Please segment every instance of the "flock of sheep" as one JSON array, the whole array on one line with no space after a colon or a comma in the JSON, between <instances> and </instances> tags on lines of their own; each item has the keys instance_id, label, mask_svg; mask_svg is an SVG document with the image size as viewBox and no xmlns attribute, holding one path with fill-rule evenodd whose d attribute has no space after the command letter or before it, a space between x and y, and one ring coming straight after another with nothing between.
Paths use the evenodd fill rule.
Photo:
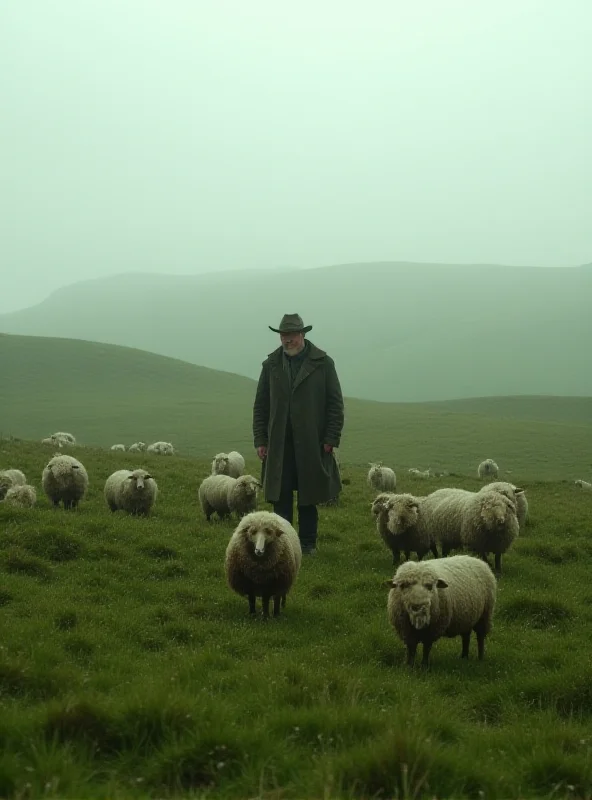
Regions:
<instances>
[{"instance_id":1,"label":"flock of sheep","mask_svg":"<svg viewBox=\"0 0 592 800\"><path fill-rule=\"evenodd\" d=\"M475 492L456 488L442 488L421 496L396 492L396 473L379 462L371 464L366 480L371 489L378 492L370 506L378 534L392 554L396 572L384 585L389 588L387 607L389 621L407 648L407 664L413 665L418 644L423 644L423 665L428 666L431 647L438 638L462 636L462 658L468 657L471 632L476 634L479 660L484 656L484 640L491 628L496 598L496 576L501 575L501 559L528 521L528 502L524 490L507 481L491 481ZM250 614L256 613L256 598L261 597L263 616L268 618L272 599L274 617L279 615L302 564L302 552L298 535L292 525L274 513L257 510L257 496L262 484L254 476L245 474L245 460L239 452L218 453L211 463L211 474L202 481L197 495L207 522L215 512L221 520L235 513L239 521L229 540L225 556L225 573L230 588L248 600ZM158 496L157 482L145 469L117 469L105 481L104 496L109 509L136 515L148 515ZM58 451L42 471L42 488L54 506L75 509L87 492L89 480L84 464L72 456ZM35 506L36 492L19 469L0 471L0 502L27 507ZM476 474L482 479L498 478L499 468L491 458L480 463ZM169 443L158 442L148 448L139 441L128 450L142 448L157 454L169 454ZM49 438L61 447L76 445L72 434L58 433ZM408 471L416 477L428 477L433 473L412 468ZM592 484L581 480L575 482L583 489L592 489ZM448 555L451 550L465 550L475 554ZM490 553L494 554L494 574L487 560ZM124 445L114 445L111 450L123 450ZM434 558L421 561L429 551ZM400 565L401 552L407 560Z\"/></svg>"}]
</instances>

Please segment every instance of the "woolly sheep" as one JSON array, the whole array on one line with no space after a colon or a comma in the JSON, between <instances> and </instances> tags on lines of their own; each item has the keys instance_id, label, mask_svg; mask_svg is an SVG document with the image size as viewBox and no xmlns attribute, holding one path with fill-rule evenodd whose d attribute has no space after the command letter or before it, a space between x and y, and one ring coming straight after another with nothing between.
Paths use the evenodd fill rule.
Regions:
<instances>
[{"instance_id":1,"label":"woolly sheep","mask_svg":"<svg viewBox=\"0 0 592 800\"><path fill-rule=\"evenodd\" d=\"M123 444L115 444L110 447L111 451L118 451L125 452L125 445Z\"/></svg>"},{"instance_id":2,"label":"woolly sheep","mask_svg":"<svg viewBox=\"0 0 592 800\"><path fill-rule=\"evenodd\" d=\"M49 438L53 440L54 444L57 444L60 448L65 445L74 446L76 445L76 439L71 433L65 432L57 432L53 434Z\"/></svg>"},{"instance_id":3,"label":"woolly sheep","mask_svg":"<svg viewBox=\"0 0 592 800\"><path fill-rule=\"evenodd\" d=\"M433 477L430 468L424 471L422 471L416 468L411 468L407 471L416 477L427 478Z\"/></svg>"},{"instance_id":4,"label":"woolly sheep","mask_svg":"<svg viewBox=\"0 0 592 800\"><path fill-rule=\"evenodd\" d=\"M376 491L381 492L394 492L396 489L396 477L395 473L391 468L383 466L381 462L371 462L369 471L367 477L367 481L369 486Z\"/></svg>"},{"instance_id":5,"label":"woolly sheep","mask_svg":"<svg viewBox=\"0 0 592 800\"><path fill-rule=\"evenodd\" d=\"M128 452L142 452L146 450L146 444L143 442L139 441L139 442L134 443L128 448Z\"/></svg>"},{"instance_id":6,"label":"woolly sheep","mask_svg":"<svg viewBox=\"0 0 592 800\"><path fill-rule=\"evenodd\" d=\"M507 551L515 537L520 533L515 503L499 492L491 491L471 492L463 489L445 488L433 492L424 499L422 509L425 513L425 523L429 528L436 542L441 544L443 557L447 557L451 549L468 549L478 553L486 562L488 553L494 553L496 573L501 574L501 555Z\"/></svg>"},{"instance_id":7,"label":"woolly sheep","mask_svg":"<svg viewBox=\"0 0 592 800\"><path fill-rule=\"evenodd\" d=\"M589 491L592 490L592 483L589 482L581 479L575 480L575 485L582 489Z\"/></svg>"},{"instance_id":8,"label":"woolly sheep","mask_svg":"<svg viewBox=\"0 0 592 800\"><path fill-rule=\"evenodd\" d=\"M479 464L477 472L480 479L483 479L487 477L492 477L496 478L499 472L499 468L495 461L489 458Z\"/></svg>"},{"instance_id":9,"label":"woolly sheep","mask_svg":"<svg viewBox=\"0 0 592 800\"><path fill-rule=\"evenodd\" d=\"M175 453L173 445L169 442L160 441L150 444L147 448L147 452L160 455L174 455Z\"/></svg>"},{"instance_id":10,"label":"woolly sheep","mask_svg":"<svg viewBox=\"0 0 592 800\"><path fill-rule=\"evenodd\" d=\"M144 469L129 470L123 469L114 472L107 478L104 488L104 497L111 511L123 510L133 515L148 515L158 495L158 486L153 477Z\"/></svg>"},{"instance_id":11,"label":"woolly sheep","mask_svg":"<svg viewBox=\"0 0 592 800\"><path fill-rule=\"evenodd\" d=\"M235 512L240 516L255 509L257 497L257 490L261 485L257 479L249 475L237 479L226 475L211 475L203 480L199 488L199 501L207 520L210 521L211 516L215 511L221 520Z\"/></svg>"},{"instance_id":12,"label":"woolly sheep","mask_svg":"<svg viewBox=\"0 0 592 800\"><path fill-rule=\"evenodd\" d=\"M511 483L502 481L485 484L480 491L486 491L491 490L499 492L515 503L519 526L522 531L529 520L529 508L528 501L524 489L518 487Z\"/></svg>"},{"instance_id":13,"label":"woolly sheep","mask_svg":"<svg viewBox=\"0 0 592 800\"><path fill-rule=\"evenodd\" d=\"M88 489L88 474L83 464L72 456L60 453L55 455L48 463L42 474L42 485L45 493L55 506L62 502L65 509L76 508Z\"/></svg>"},{"instance_id":14,"label":"woolly sheep","mask_svg":"<svg viewBox=\"0 0 592 800\"><path fill-rule=\"evenodd\" d=\"M387 546L393 552L393 564L398 565L400 560L400 550L404 551L406 559L409 560L411 552L415 552L419 562L430 550L435 558L438 558L438 552L429 527L425 522L421 509L425 497L416 497L410 494L392 494L385 503L386 521L386 532L383 538Z\"/></svg>"},{"instance_id":15,"label":"woolly sheep","mask_svg":"<svg viewBox=\"0 0 592 800\"><path fill-rule=\"evenodd\" d=\"M17 469L8 469L6 470L0 471L0 500L2 500L6 495L10 488L14 486L26 484L26 478L23 472Z\"/></svg>"},{"instance_id":16,"label":"woolly sheep","mask_svg":"<svg viewBox=\"0 0 592 800\"><path fill-rule=\"evenodd\" d=\"M236 478L240 477L244 473L245 467L245 460L239 452L235 451L227 453L218 453L214 458L212 462L211 471L211 475L220 474L224 474Z\"/></svg>"},{"instance_id":17,"label":"woolly sheep","mask_svg":"<svg viewBox=\"0 0 592 800\"><path fill-rule=\"evenodd\" d=\"M465 554L422 562L406 562L398 568L393 578L384 584L390 588L387 604L387 612L389 621L406 647L407 665L413 666L418 645L422 642L423 648L422 667L428 667L430 651L435 641L442 637L453 638L460 635L462 639L461 658L468 658L471 632L476 633L479 661L484 658L484 639L491 630L497 590L496 580L488 566L480 559Z\"/></svg>"},{"instance_id":18,"label":"woolly sheep","mask_svg":"<svg viewBox=\"0 0 592 800\"><path fill-rule=\"evenodd\" d=\"M262 597L262 613L265 618L269 618L269 603L273 596L273 614L276 618L280 613L280 606L285 607L286 597L298 575L302 559L301 545L297 533L289 522L273 512L263 511L255 511L243 517L231 537L226 550L225 561L225 571L228 584L233 591L248 598L250 614L256 614L256 597Z\"/></svg>"},{"instance_id":19,"label":"woolly sheep","mask_svg":"<svg viewBox=\"0 0 592 800\"><path fill-rule=\"evenodd\" d=\"M50 445L54 447L57 446L61 449L63 446L63 441L61 440L57 440L52 436L41 439L41 443L45 445Z\"/></svg>"},{"instance_id":20,"label":"woolly sheep","mask_svg":"<svg viewBox=\"0 0 592 800\"><path fill-rule=\"evenodd\" d=\"M25 508L33 507L36 503L36 491L34 487L28 484L22 485L15 485L10 488L6 494L5 500L4 502L9 505Z\"/></svg>"},{"instance_id":21,"label":"woolly sheep","mask_svg":"<svg viewBox=\"0 0 592 800\"><path fill-rule=\"evenodd\" d=\"M234 479L234 483L229 487L227 498L228 507L230 512L234 512L240 517L256 510L257 504L257 495L258 491L261 487L261 483L254 476L248 475L243 475L238 478Z\"/></svg>"}]
</instances>

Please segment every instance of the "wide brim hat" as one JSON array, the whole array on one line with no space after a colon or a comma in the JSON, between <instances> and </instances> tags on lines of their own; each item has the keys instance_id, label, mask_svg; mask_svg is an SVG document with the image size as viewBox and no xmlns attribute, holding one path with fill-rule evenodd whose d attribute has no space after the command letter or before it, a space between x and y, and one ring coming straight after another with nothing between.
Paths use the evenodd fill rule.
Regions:
<instances>
[{"instance_id":1,"label":"wide brim hat","mask_svg":"<svg viewBox=\"0 0 592 800\"><path fill-rule=\"evenodd\" d=\"M305 326L302 319L299 314L285 314L282 319L278 328L267 326L274 332L283 334L288 333L305 333L311 330L313 326L311 325Z\"/></svg>"}]
</instances>

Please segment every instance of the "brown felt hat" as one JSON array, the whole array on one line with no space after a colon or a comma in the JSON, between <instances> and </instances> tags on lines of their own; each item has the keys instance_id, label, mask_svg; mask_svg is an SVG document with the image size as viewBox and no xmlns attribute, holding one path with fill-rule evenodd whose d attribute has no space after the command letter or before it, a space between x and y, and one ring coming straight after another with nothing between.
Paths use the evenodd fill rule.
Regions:
<instances>
[{"instance_id":1,"label":"brown felt hat","mask_svg":"<svg viewBox=\"0 0 592 800\"><path fill-rule=\"evenodd\" d=\"M279 333L291 333L300 332L305 333L311 330L313 326L311 325L305 326L301 317L297 314L285 314L282 318L278 329L271 326L267 326L273 331Z\"/></svg>"}]
</instances>

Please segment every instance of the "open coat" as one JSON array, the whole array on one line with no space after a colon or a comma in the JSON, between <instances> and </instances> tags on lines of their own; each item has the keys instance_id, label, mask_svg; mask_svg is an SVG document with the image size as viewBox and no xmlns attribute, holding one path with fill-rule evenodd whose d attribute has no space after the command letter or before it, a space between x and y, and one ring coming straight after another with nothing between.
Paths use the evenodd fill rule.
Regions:
<instances>
[{"instance_id":1,"label":"open coat","mask_svg":"<svg viewBox=\"0 0 592 800\"><path fill-rule=\"evenodd\" d=\"M334 454L324 452L323 444L339 447L344 420L344 408L342 394L333 359L309 341L309 349L292 387L283 365L283 351L281 346L270 354L263 363L255 398L253 412L254 447L267 446L268 452L261 471L265 500L269 502L278 502L280 494L282 468L287 422L291 417L298 478L298 504L303 505L315 505L326 502L339 494L341 487L339 470Z\"/></svg>"}]
</instances>

